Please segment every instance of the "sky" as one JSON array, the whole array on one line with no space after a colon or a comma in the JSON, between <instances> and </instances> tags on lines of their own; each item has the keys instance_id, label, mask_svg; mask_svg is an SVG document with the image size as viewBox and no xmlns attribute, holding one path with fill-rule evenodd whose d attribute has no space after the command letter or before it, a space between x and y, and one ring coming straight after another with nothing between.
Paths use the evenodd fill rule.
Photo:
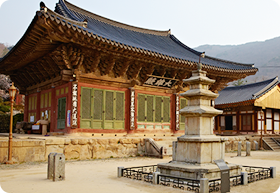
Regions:
<instances>
[{"instance_id":1,"label":"sky","mask_svg":"<svg viewBox=\"0 0 280 193\"><path fill-rule=\"evenodd\" d=\"M171 29L171 33L177 37L183 43L192 48L202 45L208 44L213 45L237 45L255 41L262 41L280 36L280 0L171 0L89 0L68 0L70 3L94 13L113 20L138 27L157 30L166 30ZM41 0L0 0L0 43L4 43L7 45L14 45L18 42L25 32L39 8L39 4ZM43 0L47 7L53 10L58 0Z\"/></svg>"}]
</instances>

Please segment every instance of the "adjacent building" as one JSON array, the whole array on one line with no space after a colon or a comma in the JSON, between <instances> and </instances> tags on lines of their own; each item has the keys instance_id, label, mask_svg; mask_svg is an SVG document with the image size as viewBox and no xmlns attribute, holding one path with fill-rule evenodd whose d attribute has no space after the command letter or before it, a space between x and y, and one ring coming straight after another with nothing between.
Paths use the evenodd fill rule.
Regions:
<instances>
[{"instance_id":1,"label":"adjacent building","mask_svg":"<svg viewBox=\"0 0 280 193\"><path fill-rule=\"evenodd\" d=\"M191 77L191 71L196 69L200 60L202 64L202 70L207 71L207 76L217 81L210 87L215 93L225 87L227 83L256 73L257 69L251 64L244 64L213 58L208 56L200 57L202 53L194 50L182 43L172 34L170 30L164 31L149 30L128 25L105 18L82 9L64 0L59 0L54 11L47 8L44 3L40 3L40 11L37 11L25 34L8 54L0 60L0 73L9 75L16 85L25 96L25 121L33 122L41 119L50 120L50 132L81 133L101 133L130 134L135 133L144 134L173 134L184 130L184 119L179 116L179 109L187 105L187 101L179 96L180 92L188 89L182 80Z\"/></svg>"},{"instance_id":2,"label":"adjacent building","mask_svg":"<svg viewBox=\"0 0 280 193\"><path fill-rule=\"evenodd\" d=\"M271 79L260 82L239 86L228 87L219 92L219 97L215 101L215 108L223 110L223 114L216 117L215 120L215 133L220 134L259 134L263 129L263 133L270 134L279 134L280 110L280 83L277 77Z\"/></svg>"}]
</instances>

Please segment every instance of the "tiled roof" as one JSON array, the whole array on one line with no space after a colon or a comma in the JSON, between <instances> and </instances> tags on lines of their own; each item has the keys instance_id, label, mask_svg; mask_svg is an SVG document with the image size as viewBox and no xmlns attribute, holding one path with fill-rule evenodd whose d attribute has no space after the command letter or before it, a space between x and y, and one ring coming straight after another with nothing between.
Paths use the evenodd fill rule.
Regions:
<instances>
[{"instance_id":1,"label":"tiled roof","mask_svg":"<svg viewBox=\"0 0 280 193\"><path fill-rule=\"evenodd\" d=\"M267 80L260 82L250 84L239 86L231 86L226 88L219 92L219 96L215 101L215 105L219 105L233 103L237 103L251 100L259 98L261 96L279 84L278 77L275 77L275 78Z\"/></svg>"},{"instance_id":2,"label":"tiled roof","mask_svg":"<svg viewBox=\"0 0 280 193\"><path fill-rule=\"evenodd\" d=\"M115 44L131 47L144 52L148 52L158 54L164 57L169 57L181 60L194 62L198 62L201 52L196 51L190 48L179 41L175 36L170 34L170 31L158 31L145 29L131 26L114 21L97 15L89 12L67 2L68 1L61 0L56 4L55 12L71 20L79 22L87 21L87 25L84 29L88 32L105 39L111 41ZM206 56L205 58L201 58L201 61L204 66L209 68L214 67L231 70L242 70L249 71L253 70L256 71L252 64L243 64L219 59Z\"/></svg>"}]
</instances>

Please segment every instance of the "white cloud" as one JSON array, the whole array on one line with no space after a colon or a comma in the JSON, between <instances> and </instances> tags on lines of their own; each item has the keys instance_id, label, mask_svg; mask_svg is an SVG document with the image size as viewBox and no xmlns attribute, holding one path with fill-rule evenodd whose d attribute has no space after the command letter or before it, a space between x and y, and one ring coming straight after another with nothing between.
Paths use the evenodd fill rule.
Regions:
<instances>
[{"instance_id":1,"label":"white cloud","mask_svg":"<svg viewBox=\"0 0 280 193\"><path fill-rule=\"evenodd\" d=\"M275 1L280 7L280 0L272 0Z\"/></svg>"},{"instance_id":2,"label":"white cloud","mask_svg":"<svg viewBox=\"0 0 280 193\"><path fill-rule=\"evenodd\" d=\"M0 6L4 1L6 0L0 0ZM1 188L0 187L0 189L1 189ZM1 193L2 193L2 192L1 191Z\"/></svg>"}]
</instances>

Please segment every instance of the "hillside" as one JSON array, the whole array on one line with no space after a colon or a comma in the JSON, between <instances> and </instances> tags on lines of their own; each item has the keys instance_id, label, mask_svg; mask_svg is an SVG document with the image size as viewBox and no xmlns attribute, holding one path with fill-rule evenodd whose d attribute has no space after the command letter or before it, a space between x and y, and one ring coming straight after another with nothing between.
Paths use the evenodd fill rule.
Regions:
<instances>
[{"instance_id":1,"label":"hillside","mask_svg":"<svg viewBox=\"0 0 280 193\"><path fill-rule=\"evenodd\" d=\"M280 36L272 39L261 42L252 42L240 45L228 45L224 46L216 45L202 45L193 49L200 51L205 51L206 55L237 62L252 64L255 64L255 67L259 68L259 72L255 75L247 78L249 82L261 81L262 80L277 76L280 76Z\"/></svg>"}]
</instances>

